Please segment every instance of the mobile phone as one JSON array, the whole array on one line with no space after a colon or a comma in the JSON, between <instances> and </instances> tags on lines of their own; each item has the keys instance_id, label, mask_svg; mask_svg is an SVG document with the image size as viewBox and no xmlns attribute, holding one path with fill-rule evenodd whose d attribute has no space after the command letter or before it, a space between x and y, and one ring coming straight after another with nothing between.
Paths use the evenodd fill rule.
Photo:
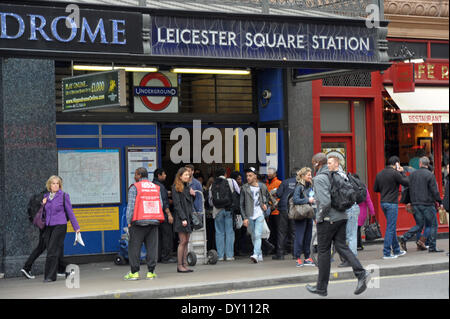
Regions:
<instances>
[{"instance_id":1,"label":"mobile phone","mask_svg":"<svg viewBox=\"0 0 450 319\"><path fill-rule=\"evenodd\" d=\"M400 165L397 161L396 165L396 169L399 170L400 170Z\"/></svg>"}]
</instances>

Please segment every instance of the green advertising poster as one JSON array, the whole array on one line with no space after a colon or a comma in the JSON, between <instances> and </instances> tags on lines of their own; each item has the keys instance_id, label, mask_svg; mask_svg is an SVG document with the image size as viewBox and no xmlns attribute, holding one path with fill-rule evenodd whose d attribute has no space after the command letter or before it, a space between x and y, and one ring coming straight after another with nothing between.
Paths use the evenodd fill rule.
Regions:
<instances>
[{"instance_id":1,"label":"green advertising poster","mask_svg":"<svg viewBox=\"0 0 450 319\"><path fill-rule=\"evenodd\" d=\"M66 78L62 80L62 112L76 111L80 111L98 108L121 106L126 106L126 84L125 69L111 71L94 73Z\"/></svg>"}]
</instances>

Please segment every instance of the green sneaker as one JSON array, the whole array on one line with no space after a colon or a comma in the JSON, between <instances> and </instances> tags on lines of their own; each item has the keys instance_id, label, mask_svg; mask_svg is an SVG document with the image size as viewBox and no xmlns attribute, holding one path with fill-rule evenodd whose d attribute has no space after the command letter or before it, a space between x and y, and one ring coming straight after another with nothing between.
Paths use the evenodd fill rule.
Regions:
<instances>
[{"instance_id":1,"label":"green sneaker","mask_svg":"<svg viewBox=\"0 0 450 319\"><path fill-rule=\"evenodd\" d=\"M157 276L156 274L152 272L148 272L146 278L147 279L153 279L157 277Z\"/></svg>"},{"instance_id":2,"label":"green sneaker","mask_svg":"<svg viewBox=\"0 0 450 319\"><path fill-rule=\"evenodd\" d=\"M139 272L133 273L131 271L129 272L124 276L124 280L139 280Z\"/></svg>"}]
</instances>

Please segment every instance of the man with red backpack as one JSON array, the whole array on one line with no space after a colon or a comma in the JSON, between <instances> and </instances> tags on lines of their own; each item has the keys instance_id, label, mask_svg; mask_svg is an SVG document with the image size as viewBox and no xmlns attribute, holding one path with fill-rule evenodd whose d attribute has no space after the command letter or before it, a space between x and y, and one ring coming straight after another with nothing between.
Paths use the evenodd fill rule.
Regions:
<instances>
[{"instance_id":1,"label":"man with red backpack","mask_svg":"<svg viewBox=\"0 0 450 319\"><path fill-rule=\"evenodd\" d=\"M140 258L140 253L143 242L145 245L147 254L146 258L148 269L146 279L152 279L156 277L154 271L157 262L158 248L158 227L160 223L164 221L163 207L163 203L161 198L160 187L148 180L148 171L144 168L138 168L135 172L135 180L138 181L129 188L128 197L128 205L126 215L128 225L129 239L129 260L131 271L123 278L126 280L139 280Z\"/></svg>"}]
</instances>

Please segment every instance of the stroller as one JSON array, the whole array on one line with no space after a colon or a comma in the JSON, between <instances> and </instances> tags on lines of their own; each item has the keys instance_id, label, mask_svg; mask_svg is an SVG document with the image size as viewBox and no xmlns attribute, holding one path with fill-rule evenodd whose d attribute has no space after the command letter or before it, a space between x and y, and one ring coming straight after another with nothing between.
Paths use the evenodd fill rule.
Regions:
<instances>
[{"instance_id":1,"label":"stroller","mask_svg":"<svg viewBox=\"0 0 450 319\"><path fill-rule=\"evenodd\" d=\"M129 262L128 251L129 235L128 231L128 227L126 217L126 208L125 206L122 216L120 225L121 235L119 242L119 251L114 260L115 265L125 265ZM140 261L141 263L145 262L146 258L146 252L145 245L142 245L140 257Z\"/></svg>"},{"instance_id":2,"label":"stroller","mask_svg":"<svg viewBox=\"0 0 450 319\"><path fill-rule=\"evenodd\" d=\"M193 230L188 245L188 252L187 259L188 265L192 266L196 265L198 259L202 261L204 265L209 264L213 265L217 263L218 259L218 254L216 250L212 249L208 251L207 248L206 220L206 215L204 209L204 194L200 191L196 190L197 194L201 194L202 202L202 212L194 212L203 222L203 227L197 230Z\"/></svg>"}]
</instances>

